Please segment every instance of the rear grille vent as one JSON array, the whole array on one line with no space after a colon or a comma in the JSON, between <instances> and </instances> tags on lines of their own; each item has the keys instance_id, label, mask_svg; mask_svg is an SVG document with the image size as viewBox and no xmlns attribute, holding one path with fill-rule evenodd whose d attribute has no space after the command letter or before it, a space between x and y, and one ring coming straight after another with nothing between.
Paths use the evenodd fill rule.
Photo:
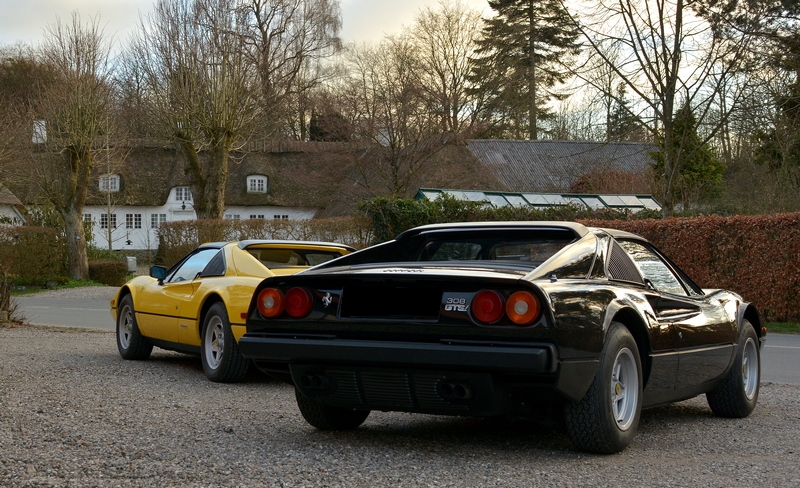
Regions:
<instances>
[{"instance_id":1,"label":"rear grille vent","mask_svg":"<svg viewBox=\"0 0 800 488\"><path fill-rule=\"evenodd\" d=\"M447 379L444 375L407 373L403 372L353 372L334 370L329 370L324 372L333 379L336 385L336 390L330 395L333 399L343 401L350 405L360 405L371 408L392 408L402 410L412 410L416 408L433 409L445 412L468 411L468 406L464 403L452 403L442 398L438 390L438 385Z\"/></svg>"},{"instance_id":2,"label":"rear grille vent","mask_svg":"<svg viewBox=\"0 0 800 488\"><path fill-rule=\"evenodd\" d=\"M627 254L616 241L612 241L610 254L607 266L609 277L613 279L638 283L643 284L643 280L636 266Z\"/></svg>"}]
</instances>

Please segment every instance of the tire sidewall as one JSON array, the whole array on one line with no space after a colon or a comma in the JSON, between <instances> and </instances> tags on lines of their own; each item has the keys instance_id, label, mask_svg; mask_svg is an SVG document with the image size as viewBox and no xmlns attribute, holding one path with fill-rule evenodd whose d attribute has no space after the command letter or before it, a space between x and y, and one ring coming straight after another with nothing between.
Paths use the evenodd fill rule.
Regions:
<instances>
[{"instance_id":1,"label":"tire sidewall","mask_svg":"<svg viewBox=\"0 0 800 488\"><path fill-rule=\"evenodd\" d=\"M731 374L735 376L731 380L737 387L735 393L735 400L740 417L745 417L751 413L755 408L759 396L761 371L760 352L758 338L753 327L746 319L742 324L736 356L733 364ZM757 372L756 387L752 398L747 397L742 368L743 364L743 359L748 339L754 341L757 363Z\"/></svg>"},{"instance_id":2,"label":"tire sidewall","mask_svg":"<svg viewBox=\"0 0 800 488\"><path fill-rule=\"evenodd\" d=\"M222 303L215 303L209 310L204 319L201 334L201 356L203 368L205 373L208 378L214 380L222 376L225 369L225 365L231 353L231 341L235 340L230 329L227 311ZM221 318L222 324L224 343L222 353L222 360L216 368L211 367L207 360L207 353L206 348L208 347L207 336L209 324L214 316Z\"/></svg>"},{"instance_id":3,"label":"tire sidewall","mask_svg":"<svg viewBox=\"0 0 800 488\"><path fill-rule=\"evenodd\" d=\"M139 332L131 297L130 295L126 295L121 301L118 310L116 328L115 327L117 345L120 354L124 359L128 359L134 356L133 351L135 342ZM123 333L122 330L124 322L128 313L131 315L131 330L127 345L123 345L122 337Z\"/></svg>"},{"instance_id":4,"label":"tire sidewall","mask_svg":"<svg viewBox=\"0 0 800 488\"><path fill-rule=\"evenodd\" d=\"M585 451L604 454L610 454L622 451L631 443L636 434L640 417L643 399L642 395L643 383L641 360L636 342L629 330L622 323L612 322L607 331L602 351L598 360L598 367L589 389L580 401L565 406L565 419L567 430L575 447ZM634 402L627 428L620 428L614 414L612 403L612 379L615 362L621 351L629 352L635 365L634 369L637 379Z\"/></svg>"},{"instance_id":5,"label":"tire sidewall","mask_svg":"<svg viewBox=\"0 0 800 488\"><path fill-rule=\"evenodd\" d=\"M626 327L620 324L614 323L609 331L606 345L602 354L596 379L600 399L599 412L603 417L601 427L604 431L604 436L615 449L623 450L632 441L636 434L641 413L643 385L641 360L636 342ZM615 361L619 353L627 348L633 355L637 375L636 396L634 410L634 417L627 429L620 429L615 418L612 406L612 396L610 386Z\"/></svg>"},{"instance_id":6,"label":"tire sidewall","mask_svg":"<svg viewBox=\"0 0 800 488\"><path fill-rule=\"evenodd\" d=\"M115 329L115 333L118 350L122 358L128 360L143 360L148 358L151 353L153 346L139 331L135 310L133 304L133 297L127 293L120 301L117 314L117 320ZM122 342L122 328L125 318L129 313L131 319L130 336L126 347Z\"/></svg>"}]
</instances>

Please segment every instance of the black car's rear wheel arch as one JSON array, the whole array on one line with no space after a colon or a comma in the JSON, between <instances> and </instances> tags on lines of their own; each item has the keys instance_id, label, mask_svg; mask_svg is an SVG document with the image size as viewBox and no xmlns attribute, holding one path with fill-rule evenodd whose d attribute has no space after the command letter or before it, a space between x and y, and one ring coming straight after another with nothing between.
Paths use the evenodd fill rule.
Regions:
<instances>
[{"instance_id":1,"label":"black car's rear wheel arch","mask_svg":"<svg viewBox=\"0 0 800 488\"><path fill-rule=\"evenodd\" d=\"M649 334L646 326L642 318L632 309L626 308L617 312L611 323L621 323L626 327L633 337L637 344L642 370L642 387L644 388L647 384L652 367L652 360L650 354L652 349Z\"/></svg>"},{"instance_id":2,"label":"black car's rear wheel arch","mask_svg":"<svg viewBox=\"0 0 800 488\"><path fill-rule=\"evenodd\" d=\"M608 454L619 452L629 445L636 433L641 412L643 380L640 356L637 344L631 332L620 322L612 322L606 336L596 375L586 395L578 402L567 404L565 411L565 418L570 438L576 447L585 451Z\"/></svg>"}]
</instances>

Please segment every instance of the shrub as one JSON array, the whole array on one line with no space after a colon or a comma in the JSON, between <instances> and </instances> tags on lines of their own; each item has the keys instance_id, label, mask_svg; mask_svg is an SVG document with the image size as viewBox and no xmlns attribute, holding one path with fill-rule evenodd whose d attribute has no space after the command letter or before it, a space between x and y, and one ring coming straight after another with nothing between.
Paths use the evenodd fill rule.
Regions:
<instances>
[{"instance_id":1,"label":"shrub","mask_svg":"<svg viewBox=\"0 0 800 488\"><path fill-rule=\"evenodd\" d=\"M642 235L667 255L702 287L727 289L741 294L745 300L754 303L767 321L800 321L800 310L796 305L796 298L800 289L800 213L758 216L704 217L633 221L583 221L588 225L614 228Z\"/></svg>"},{"instance_id":2,"label":"shrub","mask_svg":"<svg viewBox=\"0 0 800 488\"><path fill-rule=\"evenodd\" d=\"M635 214L630 212L611 209L590 210L583 206L569 205L540 208L529 206L517 207L513 206L495 207L482 202L460 200L444 193L433 200L418 200L378 197L361 203L358 210L371 219L374 236L374 244L392 239L405 230L421 225L450 222L491 221L573 221L581 219L622 220L652 218L659 214L652 211L642 211Z\"/></svg>"},{"instance_id":3,"label":"shrub","mask_svg":"<svg viewBox=\"0 0 800 488\"><path fill-rule=\"evenodd\" d=\"M263 219L241 220L218 220L214 219L170 222L161 224L158 232L159 244L155 262L171 266L193 249L203 243L219 241L238 241L250 239L261 239L319 241L342 243L357 248L364 248L373 240L369 220L363 217L346 217L342 218L303 220L269 220Z\"/></svg>"},{"instance_id":4,"label":"shrub","mask_svg":"<svg viewBox=\"0 0 800 488\"><path fill-rule=\"evenodd\" d=\"M0 264L9 274L14 275L16 283L25 285L30 284L39 285L57 276L66 275L67 262L66 247L63 238L56 229L43 227L21 226L14 227L0 227Z\"/></svg>"},{"instance_id":5,"label":"shrub","mask_svg":"<svg viewBox=\"0 0 800 488\"><path fill-rule=\"evenodd\" d=\"M126 262L115 259L105 259L103 260L93 261L89 262L89 275L90 279L103 284L113 286L121 286L126 281L127 271L127 266Z\"/></svg>"}]
</instances>

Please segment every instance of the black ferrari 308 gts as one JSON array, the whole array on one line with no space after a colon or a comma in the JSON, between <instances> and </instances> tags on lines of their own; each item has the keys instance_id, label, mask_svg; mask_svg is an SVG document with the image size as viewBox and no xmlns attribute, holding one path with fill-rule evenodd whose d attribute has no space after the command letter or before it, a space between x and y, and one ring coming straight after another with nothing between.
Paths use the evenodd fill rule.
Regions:
<instances>
[{"instance_id":1,"label":"black ferrari 308 gts","mask_svg":"<svg viewBox=\"0 0 800 488\"><path fill-rule=\"evenodd\" d=\"M364 422L371 410L474 416L535 414L542 408L564 413L568 433L577 449L608 454L625 449L634 437L642 409L705 394L712 411L721 417L747 417L757 404L760 376L760 351L766 334L756 309L733 292L701 288L644 238L630 233L566 222L487 222L431 225L408 230L393 240L353 253L292 276L267 277L256 289L246 319L246 333L239 342L241 353L264 371L294 383L299 411L313 427L333 430L354 429Z\"/></svg>"}]
</instances>

